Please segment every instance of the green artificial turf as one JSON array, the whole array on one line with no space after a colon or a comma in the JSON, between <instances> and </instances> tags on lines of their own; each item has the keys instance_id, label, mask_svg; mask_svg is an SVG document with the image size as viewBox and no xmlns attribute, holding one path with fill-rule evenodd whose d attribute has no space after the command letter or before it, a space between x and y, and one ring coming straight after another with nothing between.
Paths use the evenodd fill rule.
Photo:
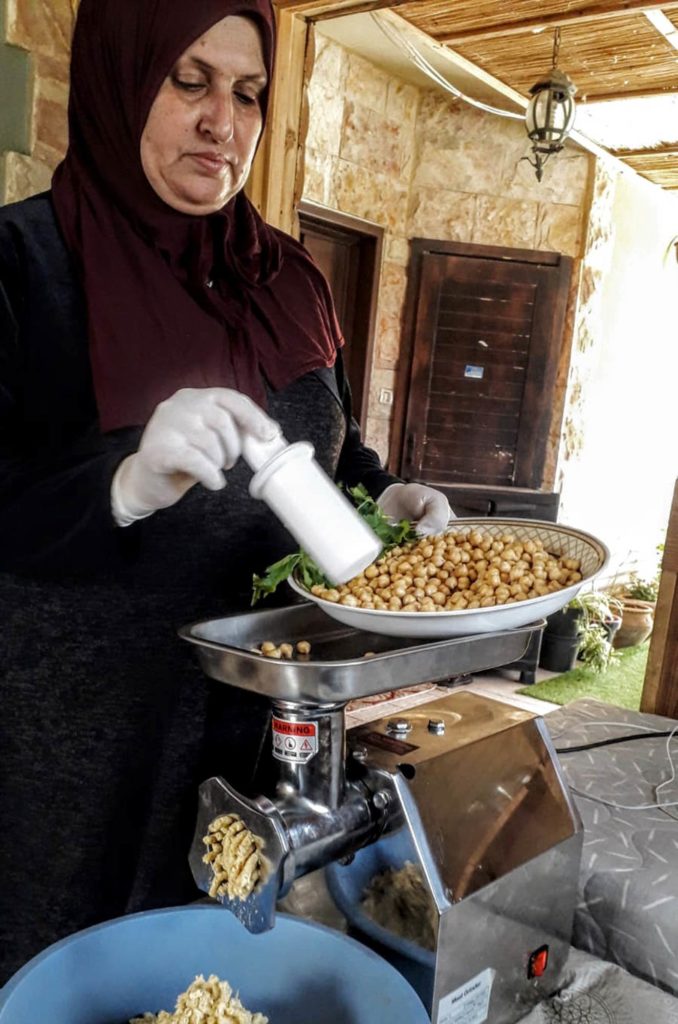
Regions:
<instances>
[{"instance_id":1,"label":"green artificial turf","mask_svg":"<svg viewBox=\"0 0 678 1024\"><path fill-rule=\"evenodd\" d=\"M593 697L605 702L634 710L639 710L649 647L649 640L639 646L620 649L607 670L601 673L594 672L584 666L520 689L518 693L562 705L583 697Z\"/></svg>"}]
</instances>

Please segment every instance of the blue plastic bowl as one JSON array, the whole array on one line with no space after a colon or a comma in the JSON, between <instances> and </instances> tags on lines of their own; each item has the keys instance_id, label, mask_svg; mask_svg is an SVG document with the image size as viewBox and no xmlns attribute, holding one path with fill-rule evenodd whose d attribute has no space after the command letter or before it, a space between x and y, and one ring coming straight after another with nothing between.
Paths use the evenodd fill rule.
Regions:
<instances>
[{"instance_id":1,"label":"blue plastic bowl","mask_svg":"<svg viewBox=\"0 0 678 1024\"><path fill-rule=\"evenodd\" d=\"M432 997L435 965L435 954L385 929L365 913L361 905L365 891L373 878L388 868L402 868L407 861L416 862L416 855L407 829L402 829L358 850L353 860L347 865L334 862L326 867L325 874L328 888L338 908L348 921L350 931L380 955L387 958L408 980L423 999L429 1003Z\"/></svg>"},{"instance_id":2,"label":"blue plastic bowl","mask_svg":"<svg viewBox=\"0 0 678 1024\"><path fill-rule=\"evenodd\" d=\"M281 914L270 932L252 936L230 913L220 907L196 906L131 915L94 926L56 943L30 961L0 991L0 1024L120 1024L145 1011L173 1010L177 995L188 987L196 975L214 973L230 983L248 1009L266 1014L272 1024L429 1024L429 1018L419 998L402 975L372 951L338 932Z\"/></svg>"}]
</instances>

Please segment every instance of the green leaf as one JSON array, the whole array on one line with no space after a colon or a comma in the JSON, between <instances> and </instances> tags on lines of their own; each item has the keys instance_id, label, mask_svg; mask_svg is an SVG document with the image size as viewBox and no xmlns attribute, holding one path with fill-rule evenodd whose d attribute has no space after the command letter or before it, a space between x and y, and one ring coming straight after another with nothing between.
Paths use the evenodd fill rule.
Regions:
<instances>
[{"instance_id":1,"label":"green leaf","mask_svg":"<svg viewBox=\"0 0 678 1024\"><path fill-rule=\"evenodd\" d=\"M329 582L314 561L302 549L281 559L267 568L263 576L253 575L252 605L275 591L279 585L294 573L304 587L308 590L315 585L331 586ZM382 554L399 545L419 539L411 523L405 519L393 524L362 484L348 490L358 511L382 542Z\"/></svg>"},{"instance_id":2,"label":"green leaf","mask_svg":"<svg viewBox=\"0 0 678 1024\"><path fill-rule=\"evenodd\" d=\"M407 542L417 540L417 533L408 520L402 520L394 524L369 494L362 484L348 490L355 503L359 514L363 517L383 543L385 552L391 548Z\"/></svg>"},{"instance_id":3,"label":"green leaf","mask_svg":"<svg viewBox=\"0 0 678 1024\"><path fill-rule=\"evenodd\" d=\"M274 592L279 584L288 578L302 559L302 552L297 552L284 557L267 568L264 576L253 575L253 582L252 605L256 604L260 599Z\"/></svg>"}]
</instances>

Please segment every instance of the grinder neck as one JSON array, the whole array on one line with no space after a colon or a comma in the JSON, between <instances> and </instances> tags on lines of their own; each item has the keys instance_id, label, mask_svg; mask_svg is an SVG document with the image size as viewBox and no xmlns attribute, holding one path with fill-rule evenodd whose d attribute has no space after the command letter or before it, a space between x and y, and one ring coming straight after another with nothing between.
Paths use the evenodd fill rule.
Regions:
<instances>
[{"instance_id":1,"label":"grinder neck","mask_svg":"<svg viewBox=\"0 0 678 1024\"><path fill-rule=\"evenodd\" d=\"M273 753L277 769L276 795L283 800L299 800L333 810L343 803L346 793L345 756L346 740L344 703L336 704L308 705L274 700L272 721Z\"/></svg>"}]
</instances>

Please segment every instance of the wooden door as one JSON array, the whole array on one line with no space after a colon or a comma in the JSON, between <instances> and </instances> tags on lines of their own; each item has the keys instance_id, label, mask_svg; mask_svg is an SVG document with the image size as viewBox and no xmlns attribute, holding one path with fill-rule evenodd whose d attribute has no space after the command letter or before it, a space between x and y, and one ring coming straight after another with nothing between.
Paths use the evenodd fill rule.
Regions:
<instances>
[{"instance_id":1,"label":"wooden door","mask_svg":"<svg viewBox=\"0 0 678 1024\"><path fill-rule=\"evenodd\" d=\"M366 426L370 375L376 318L376 309L383 237L383 228L305 201L299 206L300 239L311 254L329 282L338 319L345 341L342 353L346 375L351 389L354 415L363 430Z\"/></svg>"},{"instance_id":2,"label":"wooden door","mask_svg":"<svg viewBox=\"0 0 678 1024\"><path fill-rule=\"evenodd\" d=\"M404 411L404 433L399 470L403 477L439 485L472 484L499 487L541 488L571 271L571 260L558 254L417 240L414 244L412 267L415 278L411 356L406 380L407 402Z\"/></svg>"}]
</instances>

